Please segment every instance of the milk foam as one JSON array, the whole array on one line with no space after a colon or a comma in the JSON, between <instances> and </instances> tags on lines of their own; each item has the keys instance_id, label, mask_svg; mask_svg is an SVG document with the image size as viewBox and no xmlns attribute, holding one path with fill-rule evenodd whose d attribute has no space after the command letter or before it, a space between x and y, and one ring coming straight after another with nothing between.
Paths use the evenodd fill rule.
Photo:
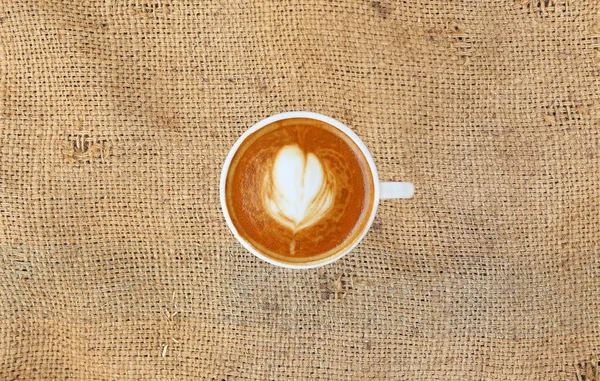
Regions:
<instances>
[{"instance_id":1,"label":"milk foam","mask_svg":"<svg viewBox=\"0 0 600 381\"><path fill-rule=\"evenodd\" d=\"M281 224L293 230L298 231L313 224L322 218L331 207L334 199L334 193L333 184L328 183L324 167L318 158L312 153L305 154L296 144L283 146L277 154L271 168L267 169L263 183L262 196L263 203L269 215Z\"/></svg>"}]
</instances>

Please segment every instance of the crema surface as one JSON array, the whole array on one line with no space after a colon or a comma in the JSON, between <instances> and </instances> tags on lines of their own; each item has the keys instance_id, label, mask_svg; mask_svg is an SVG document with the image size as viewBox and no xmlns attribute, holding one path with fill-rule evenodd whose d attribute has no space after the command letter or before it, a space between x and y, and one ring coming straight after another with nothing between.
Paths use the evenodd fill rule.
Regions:
<instances>
[{"instance_id":1,"label":"crema surface","mask_svg":"<svg viewBox=\"0 0 600 381\"><path fill-rule=\"evenodd\" d=\"M373 184L371 172L364 156L354 142L341 131L327 123L305 118L295 118L275 122L250 135L239 148L232 161L227 178L226 189L227 204L233 223L241 236L258 250L277 259L295 262L317 259L339 252L355 241L367 222L373 203Z\"/></svg>"}]
</instances>

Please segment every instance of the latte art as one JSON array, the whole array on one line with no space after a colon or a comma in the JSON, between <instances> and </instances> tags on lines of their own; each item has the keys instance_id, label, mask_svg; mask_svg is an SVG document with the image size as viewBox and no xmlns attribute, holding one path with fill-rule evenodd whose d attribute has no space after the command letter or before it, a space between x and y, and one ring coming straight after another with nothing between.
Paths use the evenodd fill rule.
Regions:
<instances>
[{"instance_id":1,"label":"latte art","mask_svg":"<svg viewBox=\"0 0 600 381\"><path fill-rule=\"evenodd\" d=\"M270 216L281 224L296 232L313 224L322 218L332 206L334 190L333 183L328 177L322 164L316 156L312 153L305 154L297 145L287 145L280 149L270 169L265 175L262 188L262 197L263 203Z\"/></svg>"},{"instance_id":2,"label":"latte art","mask_svg":"<svg viewBox=\"0 0 600 381\"><path fill-rule=\"evenodd\" d=\"M369 166L359 147L344 133L327 123L307 118L291 118L272 123L249 135L240 146L231 161L225 186L225 196L230 217L239 235L257 250L280 261L300 263L325 257L340 251L355 242L367 223L374 200L374 186Z\"/></svg>"}]
</instances>

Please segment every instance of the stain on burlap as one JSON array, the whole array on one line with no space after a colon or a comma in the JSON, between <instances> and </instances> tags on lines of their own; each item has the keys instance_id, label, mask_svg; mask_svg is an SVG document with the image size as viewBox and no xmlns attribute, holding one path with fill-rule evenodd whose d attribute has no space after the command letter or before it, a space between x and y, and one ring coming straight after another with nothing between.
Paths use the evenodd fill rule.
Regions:
<instances>
[{"instance_id":1,"label":"stain on burlap","mask_svg":"<svg viewBox=\"0 0 600 381\"><path fill-rule=\"evenodd\" d=\"M394 1L292 0L280 1L0 0L0 379L141 380L597 380L600 328L600 4L592 1ZM373 229L353 253L326 268L302 271L279 269L258 260L242 249L227 229L219 207L218 180L226 154L239 135L259 119L288 110L317 111L346 122L372 151L382 180L404 180L416 183L415 199L382 201Z\"/></svg>"}]
</instances>

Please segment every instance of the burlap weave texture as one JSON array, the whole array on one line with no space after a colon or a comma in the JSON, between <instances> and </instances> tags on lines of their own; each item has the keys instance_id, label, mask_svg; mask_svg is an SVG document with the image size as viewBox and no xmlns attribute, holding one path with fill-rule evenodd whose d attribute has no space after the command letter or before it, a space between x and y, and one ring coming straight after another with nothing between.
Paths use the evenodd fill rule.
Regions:
<instances>
[{"instance_id":1,"label":"burlap weave texture","mask_svg":"<svg viewBox=\"0 0 600 381\"><path fill-rule=\"evenodd\" d=\"M0 0L0 380L15 380L600 380L600 81L600 2L572 0L440 1L287 0L283 1L71 0ZM294 110L316 111L338 119L352 128L371 149L382 180L414 181L415 199L382 201L373 229L353 253L325 268L303 271L284 270L262 262L242 249L227 228L219 207L218 178L226 154L239 135L257 121L275 113Z\"/></svg>"}]
</instances>

